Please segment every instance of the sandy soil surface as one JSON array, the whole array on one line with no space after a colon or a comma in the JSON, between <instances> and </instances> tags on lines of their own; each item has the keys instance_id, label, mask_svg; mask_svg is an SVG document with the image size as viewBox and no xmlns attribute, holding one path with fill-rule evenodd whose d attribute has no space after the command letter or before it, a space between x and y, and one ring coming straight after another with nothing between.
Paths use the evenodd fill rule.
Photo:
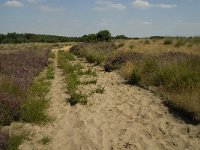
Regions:
<instances>
[{"instance_id":1,"label":"sandy soil surface","mask_svg":"<svg viewBox=\"0 0 200 150\"><path fill-rule=\"evenodd\" d=\"M168 112L168 110L162 103L160 99L156 97L150 92L135 86L132 86L124 84L124 80L115 72L105 73L102 68L88 63L83 59L77 59L76 62L80 62L86 69L90 68L96 71L98 75L96 85L88 84L90 85L80 86L81 92L89 93L98 86L105 87L105 92L102 94L94 93L88 97L89 105L85 106L78 104L74 106L70 106L67 102L67 100L70 96L66 94L64 78L61 71L57 66L57 61L55 61L55 78L52 82L52 87L48 96L51 97L50 107L48 112L55 120L47 125L43 126L29 125L24 126L24 128L28 128L32 131L33 135L30 139L26 141L20 146L19 150L126 150L143 150L147 149L154 150L160 149L164 150L181 149L179 150L187 149L196 150L200 149L200 126L195 126L185 123ZM47 136L51 139L48 145L43 145L40 141L44 136ZM63 49L68 50L68 47Z\"/></svg>"}]
</instances>

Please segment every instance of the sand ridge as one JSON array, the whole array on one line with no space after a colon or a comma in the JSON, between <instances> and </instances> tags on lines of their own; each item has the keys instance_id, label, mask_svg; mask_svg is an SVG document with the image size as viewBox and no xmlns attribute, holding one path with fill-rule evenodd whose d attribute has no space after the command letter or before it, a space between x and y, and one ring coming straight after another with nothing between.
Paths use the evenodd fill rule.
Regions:
<instances>
[{"instance_id":1,"label":"sand ridge","mask_svg":"<svg viewBox=\"0 0 200 150\"><path fill-rule=\"evenodd\" d=\"M88 97L89 105L85 106L78 104L72 107L67 102L67 100L70 96L66 94L64 78L62 72L58 67L57 60L57 49L55 49L56 57L54 62L55 70L55 78L52 82L51 90L48 96L51 97L50 107L48 111L49 115L56 119L52 123L42 126L30 125L33 132L33 137L23 143L19 149L24 150L125 150L143 150L148 149L152 150L179 149L187 149L196 150L200 149L200 126L194 126L186 123L170 114L168 110L162 103L160 99L156 97L149 91L137 87L124 84L124 80L115 72L106 72L100 67L88 63L83 59L78 59L75 61L82 64L87 69L89 68L96 71L98 75L97 81L97 85L105 87L105 93L101 94L95 93ZM79 87L81 91L88 93L94 88L94 85L88 85ZM45 135L51 138L49 145L43 145L39 142ZM67 50L71 47L66 47L63 49Z\"/></svg>"}]
</instances>

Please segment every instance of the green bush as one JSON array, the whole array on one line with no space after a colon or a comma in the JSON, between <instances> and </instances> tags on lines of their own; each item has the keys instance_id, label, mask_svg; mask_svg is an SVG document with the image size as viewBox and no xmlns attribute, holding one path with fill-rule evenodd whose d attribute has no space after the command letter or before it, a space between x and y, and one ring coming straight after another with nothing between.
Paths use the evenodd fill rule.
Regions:
<instances>
[{"instance_id":1,"label":"green bush","mask_svg":"<svg viewBox=\"0 0 200 150\"><path fill-rule=\"evenodd\" d=\"M173 44L173 40L171 39L164 39L166 40L162 43L165 45L169 45Z\"/></svg>"},{"instance_id":2,"label":"green bush","mask_svg":"<svg viewBox=\"0 0 200 150\"><path fill-rule=\"evenodd\" d=\"M141 70L140 72L139 68L134 68L129 78L128 83L132 84L133 85L138 85L141 80L142 76L141 78Z\"/></svg>"}]
</instances>

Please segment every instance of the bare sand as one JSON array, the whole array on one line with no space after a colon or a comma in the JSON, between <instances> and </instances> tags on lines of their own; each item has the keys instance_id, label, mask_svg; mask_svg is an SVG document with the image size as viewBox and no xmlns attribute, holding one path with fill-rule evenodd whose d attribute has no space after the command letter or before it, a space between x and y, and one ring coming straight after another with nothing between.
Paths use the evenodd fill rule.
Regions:
<instances>
[{"instance_id":1,"label":"bare sand","mask_svg":"<svg viewBox=\"0 0 200 150\"><path fill-rule=\"evenodd\" d=\"M57 61L54 62L55 68L55 78L52 82L51 90L48 97L51 97L50 106L48 111L49 115L55 119L53 122L43 126L32 125L28 124L23 126L23 128L30 129L33 134L31 138L23 143L19 148L21 150L126 150L124 149L131 150L175 150L173 149L181 150L185 149L196 150L200 150L200 125L196 126L189 124L187 124L180 119L173 116L163 104L161 100L149 91L137 87L124 84L124 80L115 72L105 73L102 68L88 63L83 59L77 59L76 61L81 63L85 68L90 68L96 71L98 75L96 85L87 85L79 87L82 92L89 93L96 87L99 86L105 87L105 92L101 94L96 93L92 94L88 97L89 105L85 106L79 104L72 106L66 101L70 96L66 94L64 78L61 71L58 67ZM51 140L46 146L41 143L41 139L47 135ZM64 50L68 50L70 48L65 46Z\"/></svg>"}]
</instances>

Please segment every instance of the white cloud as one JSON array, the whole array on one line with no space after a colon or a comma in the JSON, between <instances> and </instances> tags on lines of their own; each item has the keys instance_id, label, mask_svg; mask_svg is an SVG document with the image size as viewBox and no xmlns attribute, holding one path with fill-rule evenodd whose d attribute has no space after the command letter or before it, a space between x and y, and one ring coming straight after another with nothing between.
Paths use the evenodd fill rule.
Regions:
<instances>
[{"instance_id":1,"label":"white cloud","mask_svg":"<svg viewBox=\"0 0 200 150\"><path fill-rule=\"evenodd\" d=\"M97 0L95 3L96 6L92 9L96 11L101 11L113 9L118 10L123 10L127 7L123 4L121 3L114 3L110 1L104 0Z\"/></svg>"},{"instance_id":2,"label":"white cloud","mask_svg":"<svg viewBox=\"0 0 200 150\"><path fill-rule=\"evenodd\" d=\"M20 1L18 0L9 0L5 2L4 5L4 6L9 7L20 7L25 5Z\"/></svg>"},{"instance_id":3,"label":"white cloud","mask_svg":"<svg viewBox=\"0 0 200 150\"><path fill-rule=\"evenodd\" d=\"M63 7L55 7L45 6L41 6L39 7L41 11L48 12L61 12L65 11L65 8Z\"/></svg>"},{"instance_id":4,"label":"white cloud","mask_svg":"<svg viewBox=\"0 0 200 150\"><path fill-rule=\"evenodd\" d=\"M155 7L156 8L174 8L177 6L174 4L153 4L149 2L146 0L134 0L132 4L135 8L144 9Z\"/></svg>"},{"instance_id":5,"label":"white cloud","mask_svg":"<svg viewBox=\"0 0 200 150\"><path fill-rule=\"evenodd\" d=\"M177 6L174 4L171 5L167 4L160 4L160 7L163 8L175 8Z\"/></svg>"},{"instance_id":6,"label":"white cloud","mask_svg":"<svg viewBox=\"0 0 200 150\"><path fill-rule=\"evenodd\" d=\"M142 0L136 0L133 2L133 6L137 8L144 8L142 9L147 8L151 7L151 5L148 1Z\"/></svg>"},{"instance_id":7,"label":"white cloud","mask_svg":"<svg viewBox=\"0 0 200 150\"><path fill-rule=\"evenodd\" d=\"M152 25L154 23L147 21L142 21L141 24L146 25Z\"/></svg>"}]
</instances>

